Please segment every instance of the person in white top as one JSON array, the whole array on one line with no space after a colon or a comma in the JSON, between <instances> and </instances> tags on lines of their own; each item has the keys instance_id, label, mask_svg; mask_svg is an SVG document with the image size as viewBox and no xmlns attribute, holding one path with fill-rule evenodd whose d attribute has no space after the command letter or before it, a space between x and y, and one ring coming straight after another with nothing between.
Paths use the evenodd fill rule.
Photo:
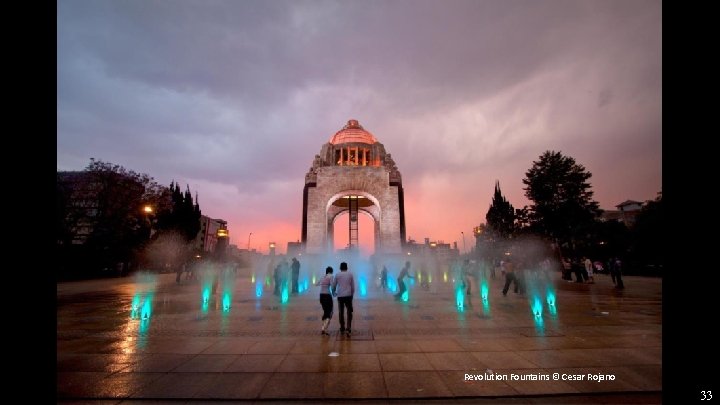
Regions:
<instances>
[{"instance_id":1,"label":"person in white top","mask_svg":"<svg viewBox=\"0 0 720 405\"><path fill-rule=\"evenodd\" d=\"M333 268L329 266L326 269L326 273L324 277L316 282L315 285L321 287L320 292L319 299L323 310L321 335L329 335L327 328L331 319L333 310L333 301L331 292L333 279Z\"/></svg>"},{"instance_id":2,"label":"person in white top","mask_svg":"<svg viewBox=\"0 0 720 405\"><path fill-rule=\"evenodd\" d=\"M348 271L348 267L346 262L342 262L340 265L340 273L335 276L332 285L333 293L338 299L339 312L340 332L341 334L345 333L349 337L351 333L351 328L353 316L353 310L352 301L355 288L354 277L352 273ZM345 327L345 308L347 308L347 330Z\"/></svg>"},{"instance_id":3,"label":"person in white top","mask_svg":"<svg viewBox=\"0 0 720 405\"><path fill-rule=\"evenodd\" d=\"M586 257L584 261L585 270L586 270L588 278L588 283L594 283L593 269L593 265L592 261L588 258Z\"/></svg>"}]
</instances>

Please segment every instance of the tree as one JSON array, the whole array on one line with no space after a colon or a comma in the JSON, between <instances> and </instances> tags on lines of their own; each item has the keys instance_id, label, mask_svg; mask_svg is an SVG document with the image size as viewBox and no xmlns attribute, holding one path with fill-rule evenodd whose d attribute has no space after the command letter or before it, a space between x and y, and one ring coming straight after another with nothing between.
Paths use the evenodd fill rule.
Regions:
<instances>
[{"instance_id":1,"label":"tree","mask_svg":"<svg viewBox=\"0 0 720 405\"><path fill-rule=\"evenodd\" d=\"M67 257L74 261L68 267L84 268L91 271L105 268L114 269L116 263L128 261L147 241L150 225L142 209L145 204L159 205L164 193L162 188L148 175L134 172L118 165L92 159L83 172L59 172L57 182L57 243L62 257Z\"/></svg>"},{"instance_id":2,"label":"tree","mask_svg":"<svg viewBox=\"0 0 720 405\"><path fill-rule=\"evenodd\" d=\"M520 209L515 209L515 218L514 229L516 234L530 233L531 229L530 224L529 208L527 205Z\"/></svg>"},{"instance_id":3,"label":"tree","mask_svg":"<svg viewBox=\"0 0 720 405\"><path fill-rule=\"evenodd\" d=\"M573 158L554 151L545 151L527 172L523 182L526 186L525 195L532 203L529 207L529 219L531 229L575 250L576 245L587 237L601 211L599 210L598 203L592 200L593 192L588 181L592 175L585 167L577 163Z\"/></svg>"},{"instance_id":4,"label":"tree","mask_svg":"<svg viewBox=\"0 0 720 405\"><path fill-rule=\"evenodd\" d=\"M496 181L495 189L491 205L486 215L486 220L489 227L499 236L503 238L509 238L514 232L515 212L513 207L505 198L502 194L500 188L499 181Z\"/></svg>"},{"instance_id":5,"label":"tree","mask_svg":"<svg viewBox=\"0 0 720 405\"><path fill-rule=\"evenodd\" d=\"M161 212L158 216L157 228L162 231L175 231L182 236L185 242L189 242L195 239L200 229L201 210L197 201L197 194L194 202L188 185L184 194L181 193L179 185L173 181L170 186L170 198L171 204L168 210Z\"/></svg>"}]
</instances>

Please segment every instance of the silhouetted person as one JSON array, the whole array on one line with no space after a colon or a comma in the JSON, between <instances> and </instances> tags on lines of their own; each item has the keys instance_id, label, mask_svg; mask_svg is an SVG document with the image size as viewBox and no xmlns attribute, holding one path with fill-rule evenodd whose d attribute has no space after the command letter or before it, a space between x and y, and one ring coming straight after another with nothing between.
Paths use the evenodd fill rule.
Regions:
<instances>
[{"instance_id":1,"label":"silhouetted person","mask_svg":"<svg viewBox=\"0 0 720 405\"><path fill-rule=\"evenodd\" d=\"M583 262L584 268L585 270L584 277L585 275L588 283L594 283L593 264L591 260L586 256Z\"/></svg>"},{"instance_id":2,"label":"silhouetted person","mask_svg":"<svg viewBox=\"0 0 720 405\"><path fill-rule=\"evenodd\" d=\"M616 288L619 289L624 289L624 284L622 280L622 263L620 259L621 258L616 257L614 260L613 267L613 271L615 276L616 284Z\"/></svg>"},{"instance_id":3,"label":"silhouetted person","mask_svg":"<svg viewBox=\"0 0 720 405\"><path fill-rule=\"evenodd\" d=\"M381 272L380 278L380 282L382 290L385 291L385 290L387 286L387 280L388 272L386 266L384 265Z\"/></svg>"},{"instance_id":4,"label":"silhouetted person","mask_svg":"<svg viewBox=\"0 0 720 405\"><path fill-rule=\"evenodd\" d=\"M410 261L406 261L405 265L398 276L398 279L397 279L399 291L394 296L396 300L401 300L403 293L408 289L403 281L404 277L415 278L409 274L409 269L411 265Z\"/></svg>"},{"instance_id":5,"label":"silhouetted person","mask_svg":"<svg viewBox=\"0 0 720 405\"><path fill-rule=\"evenodd\" d=\"M339 311L340 333L345 333L348 337L351 335L351 331L353 308L352 303L355 287L354 277L352 273L348 271L348 267L346 262L342 262L340 265L340 273L336 275L333 281L332 286L333 293L337 296L338 300ZM347 308L347 330L345 327L345 308Z\"/></svg>"},{"instance_id":6,"label":"silhouetted person","mask_svg":"<svg viewBox=\"0 0 720 405\"><path fill-rule=\"evenodd\" d=\"M568 258L562 258L562 278L563 280L572 281L572 275L571 277L572 269L572 264Z\"/></svg>"},{"instance_id":7,"label":"silhouetted person","mask_svg":"<svg viewBox=\"0 0 720 405\"><path fill-rule=\"evenodd\" d=\"M514 283L514 292L518 294L518 282L515 274L513 261L509 257L504 261L503 265L503 272L505 275L505 279L506 279L504 287L502 292L505 297L509 289L511 283Z\"/></svg>"},{"instance_id":8,"label":"silhouetted person","mask_svg":"<svg viewBox=\"0 0 720 405\"><path fill-rule=\"evenodd\" d=\"M465 260L461 269L461 273L462 283L467 295L472 295L471 269L471 265L469 259L465 259Z\"/></svg>"},{"instance_id":9,"label":"silhouetted person","mask_svg":"<svg viewBox=\"0 0 720 405\"><path fill-rule=\"evenodd\" d=\"M278 263L274 269L273 273L274 285L274 289L273 294L277 296L281 295L280 294L280 286L282 281L281 268L281 263Z\"/></svg>"},{"instance_id":10,"label":"silhouetted person","mask_svg":"<svg viewBox=\"0 0 720 405\"><path fill-rule=\"evenodd\" d=\"M299 261L295 258L294 259L293 257L291 266L292 286L292 292L293 294L297 294L299 292L299 288L298 284L300 265Z\"/></svg>"},{"instance_id":11,"label":"silhouetted person","mask_svg":"<svg viewBox=\"0 0 720 405\"><path fill-rule=\"evenodd\" d=\"M583 272L584 268L582 264L580 262L578 258L573 258L571 261L571 266L572 270L575 275L576 279L575 282L578 283L582 283L585 281L583 277Z\"/></svg>"},{"instance_id":12,"label":"silhouetted person","mask_svg":"<svg viewBox=\"0 0 720 405\"><path fill-rule=\"evenodd\" d=\"M329 266L326 269L326 273L324 277L316 282L315 285L320 287L319 299L323 310L321 335L329 335L327 328L331 319L333 310L333 304L331 287L333 280L333 268Z\"/></svg>"}]
</instances>

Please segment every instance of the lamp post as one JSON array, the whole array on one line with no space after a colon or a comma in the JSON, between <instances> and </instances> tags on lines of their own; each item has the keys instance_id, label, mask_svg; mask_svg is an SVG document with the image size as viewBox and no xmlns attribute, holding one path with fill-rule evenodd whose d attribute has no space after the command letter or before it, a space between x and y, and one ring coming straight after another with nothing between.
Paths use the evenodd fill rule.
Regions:
<instances>
[{"instance_id":1,"label":"lamp post","mask_svg":"<svg viewBox=\"0 0 720 405\"><path fill-rule=\"evenodd\" d=\"M250 232L248 238L248 245L247 249L249 253L250 251L250 244L252 232Z\"/></svg>"},{"instance_id":2,"label":"lamp post","mask_svg":"<svg viewBox=\"0 0 720 405\"><path fill-rule=\"evenodd\" d=\"M464 231L461 231L462 236L463 240L463 252L464 250L467 254L466 250L466 246L465 241Z\"/></svg>"},{"instance_id":3,"label":"lamp post","mask_svg":"<svg viewBox=\"0 0 720 405\"><path fill-rule=\"evenodd\" d=\"M153 207L150 205L144 205L143 208L143 213L144 213L150 229L149 235L148 239L152 238L154 231L153 229L151 216L153 213Z\"/></svg>"}]
</instances>

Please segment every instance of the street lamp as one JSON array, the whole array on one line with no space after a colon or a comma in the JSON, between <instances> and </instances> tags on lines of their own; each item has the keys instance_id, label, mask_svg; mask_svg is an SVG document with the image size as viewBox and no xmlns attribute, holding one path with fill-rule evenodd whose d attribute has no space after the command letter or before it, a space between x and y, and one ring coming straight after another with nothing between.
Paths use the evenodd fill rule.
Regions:
<instances>
[{"instance_id":1,"label":"street lamp","mask_svg":"<svg viewBox=\"0 0 720 405\"><path fill-rule=\"evenodd\" d=\"M249 253L250 250L250 244L252 232L250 232L248 238L248 245L247 249Z\"/></svg>"},{"instance_id":2,"label":"street lamp","mask_svg":"<svg viewBox=\"0 0 720 405\"><path fill-rule=\"evenodd\" d=\"M153 214L153 207L150 205L144 205L143 208L143 213L144 213L150 229L149 235L148 239L152 238L154 232L152 224L152 220L150 216Z\"/></svg>"},{"instance_id":3,"label":"street lamp","mask_svg":"<svg viewBox=\"0 0 720 405\"><path fill-rule=\"evenodd\" d=\"M462 236L463 240L463 251L466 252L466 247L465 240L464 231L461 231Z\"/></svg>"}]
</instances>

